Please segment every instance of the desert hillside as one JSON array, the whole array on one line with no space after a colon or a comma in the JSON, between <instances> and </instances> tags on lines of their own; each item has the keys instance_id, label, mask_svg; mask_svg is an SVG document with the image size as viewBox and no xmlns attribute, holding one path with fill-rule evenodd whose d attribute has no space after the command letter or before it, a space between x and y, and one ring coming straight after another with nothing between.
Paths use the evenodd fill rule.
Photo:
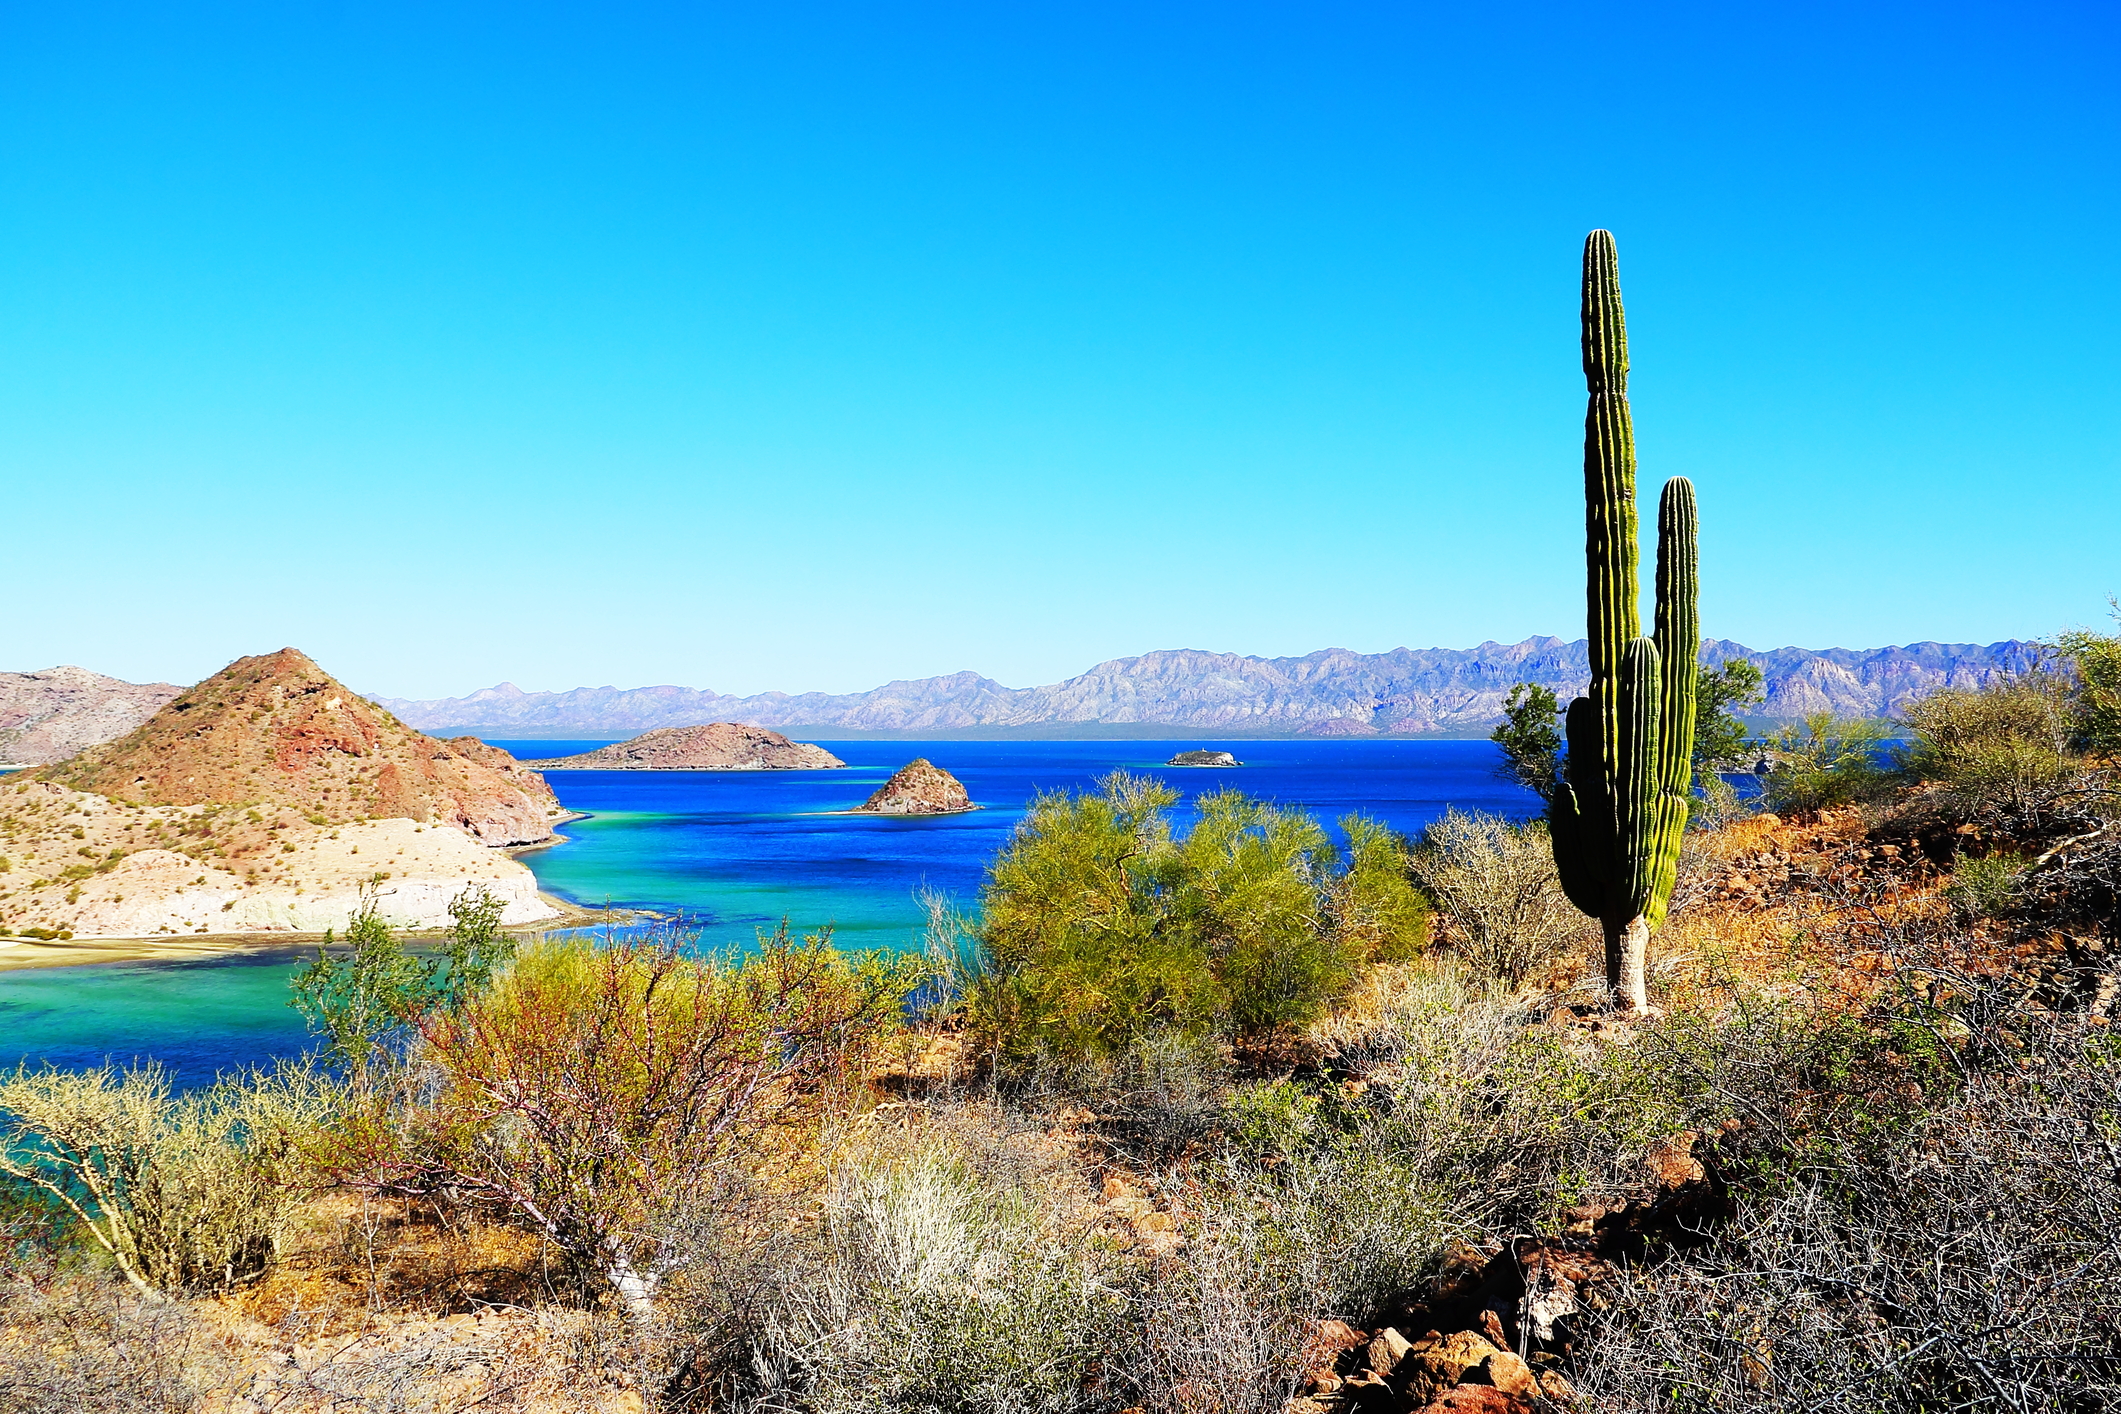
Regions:
<instances>
[{"instance_id":1,"label":"desert hillside","mask_svg":"<svg viewBox=\"0 0 2121 1414\"><path fill-rule=\"evenodd\" d=\"M340 684L305 655L289 647L273 654L244 658L175 697L139 727L114 740L35 773L37 778L130 804L168 806L235 805L291 808L313 825L339 825L367 819L399 819L456 826L483 845L500 846L547 840L562 809L541 777L502 751L469 737L443 741L420 733Z\"/></svg>"}]
</instances>

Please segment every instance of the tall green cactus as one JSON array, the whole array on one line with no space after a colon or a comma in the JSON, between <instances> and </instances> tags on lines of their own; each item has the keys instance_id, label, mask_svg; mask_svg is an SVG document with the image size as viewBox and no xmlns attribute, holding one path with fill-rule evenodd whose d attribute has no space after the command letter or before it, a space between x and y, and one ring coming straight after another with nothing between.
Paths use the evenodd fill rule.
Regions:
<instances>
[{"instance_id":1,"label":"tall green cactus","mask_svg":"<svg viewBox=\"0 0 2121 1414\"><path fill-rule=\"evenodd\" d=\"M1628 358L1615 245L1609 232L1591 232L1583 256L1582 353L1589 399L1585 435L1587 618L1591 680L1588 695L1573 700L1566 713L1566 771L1550 812L1554 856L1566 894L1579 909L1600 921L1604 935L1607 975L1616 1003L1637 1011L1648 1008L1645 968L1649 932L1661 923L1672 891L1691 786L1699 632L1695 502L1691 483L1680 477L1666 482L1660 500L1654 636L1640 634L1635 456L1626 388Z\"/></svg>"}]
</instances>

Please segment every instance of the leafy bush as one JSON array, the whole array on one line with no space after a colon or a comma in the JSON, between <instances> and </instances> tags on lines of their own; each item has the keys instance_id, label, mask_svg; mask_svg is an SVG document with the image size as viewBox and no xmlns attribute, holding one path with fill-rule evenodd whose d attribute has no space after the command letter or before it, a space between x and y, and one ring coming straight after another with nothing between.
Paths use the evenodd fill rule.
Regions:
<instances>
[{"instance_id":1,"label":"leafy bush","mask_svg":"<svg viewBox=\"0 0 2121 1414\"><path fill-rule=\"evenodd\" d=\"M1450 919L1448 946L1480 969L1514 987L1522 984L1538 969L1561 956L1587 935L1584 919L1562 893L1544 823L1515 824L1484 812L1463 813L1453 809L1428 828L1413 865L1423 888Z\"/></svg>"},{"instance_id":2,"label":"leafy bush","mask_svg":"<svg viewBox=\"0 0 2121 1414\"><path fill-rule=\"evenodd\" d=\"M1221 1031L1255 1037L1302 1026L1349 989L1368 960L1417 948L1425 925L1425 906L1408 884L1399 846L1382 828L1356 818L1346 822L1352 857L1344 869L1317 821L1227 791L1200 797L1197 823L1183 839L1174 835L1168 813L1178 796L1161 783L1116 772L1095 793L1042 795L989 873L973 957L961 958L957 979L965 1011L976 1028L1005 1058L1112 1056L1145 1034L1168 1029L1195 1036Z\"/></svg>"},{"instance_id":3,"label":"leafy bush","mask_svg":"<svg viewBox=\"0 0 2121 1414\"><path fill-rule=\"evenodd\" d=\"M1332 926L1346 945L1366 962L1394 962L1407 960L1418 954L1429 935L1431 902L1412 882L1412 857L1403 839L1380 822L1362 815L1349 815L1339 822L1347 843L1345 868L1328 879L1325 901Z\"/></svg>"},{"instance_id":4,"label":"leafy bush","mask_svg":"<svg viewBox=\"0 0 2121 1414\"><path fill-rule=\"evenodd\" d=\"M1944 689L1912 703L1904 713L1914 739L1902 755L1907 770L1917 778L1937 783L1958 808L1969 813L1990 809L2018 812L2038 809L2054 788L2074 776L2076 767L2069 751L2071 727L2067 682L2050 674L2041 673L1997 680L1977 689Z\"/></svg>"},{"instance_id":5,"label":"leafy bush","mask_svg":"<svg viewBox=\"0 0 2121 1414\"><path fill-rule=\"evenodd\" d=\"M841 955L821 936L794 942L784 927L751 955L735 961L687 956L684 934L598 947L578 939L530 948L481 996L422 1017L420 1061L433 1072L427 1096L399 1116L379 1101L344 1118L319 1157L329 1169L366 1190L471 1203L525 1224L551 1242L585 1280L644 1310L685 1252L666 1239L681 1228L685 1206L714 1189L734 1156L750 1152L822 1094L845 1093L923 976L917 963Z\"/></svg>"},{"instance_id":6,"label":"leafy bush","mask_svg":"<svg viewBox=\"0 0 2121 1414\"><path fill-rule=\"evenodd\" d=\"M1556 792L1566 740L1558 722L1560 703L1554 691L1539 684L1519 683L1511 688L1503 705L1502 719L1488 738L1500 748L1504 759L1499 776L1534 792L1544 804L1550 804Z\"/></svg>"},{"instance_id":7,"label":"leafy bush","mask_svg":"<svg viewBox=\"0 0 2121 1414\"><path fill-rule=\"evenodd\" d=\"M2074 673L2075 683L2070 702L2073 744L2080 749L2107 755L2121 752L2121 635L2101 635L2084 630L2061 635L2054 645ZM2121 619L2121 605L2116 605L2116 616Z\"/></svg>"},{"instance_id":8,"label":"leafy bush","mask_svg":"<svg viewBox=\"0 0 2121 1414\"><path fill-rule=\"evenodd\" d=\"M1801 725L1784 726L1770 742L1774 765L1765 782L1763 799L1768 808L1779 813L1805 813L1882 799L1894 789L1897 777L1885 759L1892 731L1886 723L1870 719L1838 720L1829 711L1808 714Z\"/></svg>"},{"instance_id":9,"label":"leafy bush","mask_svg":"<svg viewBox=\"0 0 2121 1414\"><path fill-rule=\"evenodd\" d=\"M1738 769L1750 753L1750 733L1742 717L1733 709L1757 705L1765 699L1764 672L1748 659L1733 658L1714 669L1697 667L1697 694L1694 760L1697 790L1719 772Z\"/></svg>"},{"instance_id":10,"label":"leafy bush","mask_svg":"<svg viewBox=\"0 0 2121 1414\"><path fill-rule=\"evenodd\" d=\"M361 1083L368 1081L373 1065L410 1041L417 1018L434 1008L455 1009L484 990L513 953L514 941L498 927L505 903L482 885L471 885L448 904L452 925L440 955L419 958L408 952L378 914L373 888L366 890L345 935L351 951L343 957L333 954L334 933L328 929L312 962L292 980L292 1005L302 1013L313 1032L327 1037L329 1052L350 1067Z\"/></svg>"},{"instance_id":11,"label":"leafy bush","mask_svg":"<svg viewBox=\"0 0 2121 1414\"><path fill-rule=\"evenodd\" d=\"M176 1293L230 1287L261 1274L276 1258L278 1241L298 1196L292 1185L296 1141L325 1112L327 1092L314 1073L296 1068L231 1080L197 1093L174 1095L166 1072L155 1064L121 1072L109 1065L83 1072L23 1066L0 1083L0 1173L40 1190L73 1216L82 1231L140 1291Z\"/></svg>"},{"instance_id":12,"label":"leafy bush","mask_svg":"<svg viewBox=\"0 0 2121 1414\"><path fill-rule=\"evenodd\" d=\"M2002 915L2011 904L2019 882L2026 869L2026 862L2014 854L1980 857L1964 856L1959 859L1944 890L1945 897L1963 914L1970 917L1990 917Z\"/></svg>"}]
</instances>

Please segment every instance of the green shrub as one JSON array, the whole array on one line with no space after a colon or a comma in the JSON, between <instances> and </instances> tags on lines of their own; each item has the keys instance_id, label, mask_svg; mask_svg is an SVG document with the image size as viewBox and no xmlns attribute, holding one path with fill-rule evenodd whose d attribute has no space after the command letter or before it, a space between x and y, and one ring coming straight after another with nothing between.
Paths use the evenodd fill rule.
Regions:
<instances>
[{"instance_id":1,"label":"green shrub","mask_svg":"<svg viewBox=\"0 0 2121 1414\"><path fill-rule=\"evenodd\" d=\"M334 934L328 930L311 963L291 980L291 1005L301 1012L313 1032L327 1038L329 1052L365 1082L374 1064L410 1038L415 1021L433 1009L455 1010L488 987L497 971L512 957L515 943L498 925L505 903L482 885L471 885L448 903L452 925L441 954L422 957L409 953L376 911L374 890L366 890L345 935L350 949L344 956L333 953Z\"/></svg>"},{"instance_id":2,"label":"green shrub","mask_svg":"<svg viewBox=\"0 0 2121 1414\"><path fill-rule=\"evenodd\" d=\"M1534 792L1544 804L1551 804L1557 788L1565 741L1558 719L1561 707L1555 691L1540 684L1518 683L1511 688L1503 704L1502 719L1488 738L1500 748L1504 761L1497 775Z\"/></svg>"},{"instance_id":3,"label":"green shrub","mask_svg":"<svg viewBox=\"0 0 2121 1414\"><path fill-rule=\"evenodd\" d=\"M1775 766L1766 779L1763 800L1769 809L1779 813L1805 813L1882 799L1894 790L1897 778L1885 759L1892 729L1884 722L1870 719L1838 720L1829 712L1808 713L1801 725L1784 726L1769 742Z\"/></svg>"},{"instance_id":4,"label":"green shrub","mask_svg":"<svg viewBox=\"0 0 2121 1414\"><path fill-rule=\"evenodd\" d=\"M1350 862L1344 867L1316 820L1226 791L1200 797L1195 827L1179 838L1168 815L1177 794L1159 782L1115 772L1094 793L1042 795L989 873L974 954L959 959L958 985L968 1018L1002 1056L1111 1057L1155 1030L1258 1037L1303 1026L1349 989L1369 960L1418 948L1426 920L1425 906L1406 880L1402 848L1381 826L1350 818Z\"/></svg>"},{"instance_id":5,"label":"green shrub","mask_svg":"<svg viewBox=\"0 0 2121 1414\"><path fill-rule=\"evenodd\" d=\"M2108 755L2121 752L2121 636L2080 631L2060 635L2054 646L2070 666L2076 679L2069 703L2073 743L2078 748ZM2117 617L2121 617L2121 605L2116 608Z\"/></svg>"},{"instance_id":6,"label":"green shrub","mask_svg":"<svg viewBox=\"0 0 2121 1414\"><path fill-rule=\"evenodd\" d=\"M1971 917L1995 917L2007 912L2026 866L2025 860L2015 855L1995 855L1981 858L1960 857L1944 890L1945 896L1961 914Z\"/></svg>"}]
</instances>

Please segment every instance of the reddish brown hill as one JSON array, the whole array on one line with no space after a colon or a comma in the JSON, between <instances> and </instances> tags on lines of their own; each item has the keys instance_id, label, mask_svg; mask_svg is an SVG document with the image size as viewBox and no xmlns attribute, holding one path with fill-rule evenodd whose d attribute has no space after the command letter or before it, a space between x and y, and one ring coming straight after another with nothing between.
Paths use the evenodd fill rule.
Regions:
<instances>
[{"instance_id":1,"label":"reddish brown hill","mask_svg":"<svg viewBox=\"0 0 2121 1414\"><path fill-rule=\"evenodd\" d=\"M334 680L303 653L291 649L242 659L186 691L129 734L33 774L67 786L130 802L160 805L251 804L291 806L318 823L339 823L364 818L404 818L456 825L490 846L547 839L560 808L544 780L501 750L469 737L441 741L413 730Z\"/></svg>"},{"instance_id":2,"label":"reddish brown hill","mask_svg":"<svg viewBox=\"0 0 2121 1414\"><path fill-rule=\"evenodd\" d=\"M585 754L527 763L540 770L578 770L640 769L649 770L742 770L843 768L846 763L819 746L795 742L780 733L736 723L715 723L706 725L660 729Z\"/></svg>"},{"instance_id":3,"label":"reddish brown hill","mask_svg":"<svg viewBox=\"0 0 2121 1414\"><path fill-rule=\"evenodd\" d=\"M917 758L897 772L853 813L900 815L924 815L957 813L977 808L969 799L966 789L954 776L923 758Z\"/></svg>"}]
</instances>

